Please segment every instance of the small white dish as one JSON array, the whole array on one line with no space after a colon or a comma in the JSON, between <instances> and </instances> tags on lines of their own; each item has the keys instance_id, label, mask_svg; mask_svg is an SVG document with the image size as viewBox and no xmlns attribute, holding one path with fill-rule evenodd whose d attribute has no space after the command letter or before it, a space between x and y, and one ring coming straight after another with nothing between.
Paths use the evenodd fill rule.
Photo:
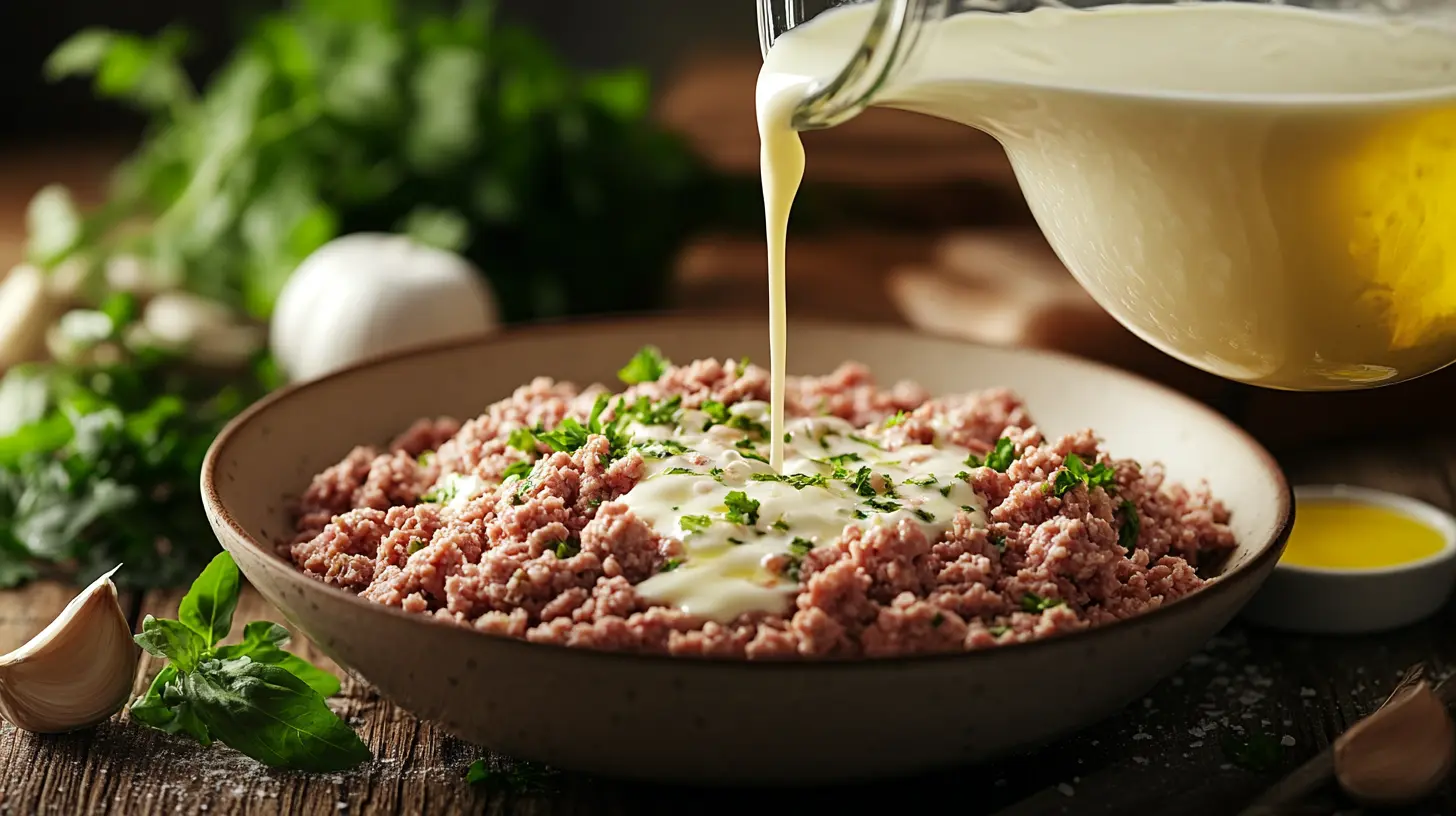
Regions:
<instances>
[{"instance_id":1,"label":"small white dish","mask_svg":"<svg viewBox=\"0 0 1456 816\"><path fill-rule=\"evenodd\" d=\"M1300 508L1322 501L1353 502L1393 510L1437 531L1443 537L1443 548L1428 557L1392 566L1372 568L1331 568L1277 563L1275 570L1241 614L1245 621L1272 629L1313 634L1363 634L1390 630L1418 622L1439 610L1449 598L1456 583L1456 517L1443 510L1413 498L1373 489L1345 485L1308 485L1294 488L1296 525Z\"/></svg>"}]
</instances>

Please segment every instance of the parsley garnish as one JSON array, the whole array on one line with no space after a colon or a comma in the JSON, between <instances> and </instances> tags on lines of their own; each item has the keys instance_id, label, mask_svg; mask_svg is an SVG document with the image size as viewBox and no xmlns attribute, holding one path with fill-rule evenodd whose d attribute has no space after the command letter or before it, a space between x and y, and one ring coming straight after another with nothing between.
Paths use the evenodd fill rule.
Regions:
<instances>
[{"instance_id":1,"label":"parsley garnish","mask_svg":"<svg viewBox=\"0 0 1456 816\"><path fill-rule=\"evenodd\" d=\"M937 484L938 480L935 475L931 474L923 477L913 477L905 479L903 483L912 485L928 487Z\"/></svg>"},{"instance_id":2,"label":"parsley garnish","mask_svg":"<svg viewBox=\"0 0 1456 816\"><path fill-rule=\"evenodd\" d=\"M1004 551L1006 544L1006 536L999 534L992 534L988 536L989 543L999 551Z\"/></svg>"},{"instance_id":3,"label":"parsley garnish","mask_svg":"<svg viewBox=\"0 0 1456 816\"><path fill-rule=\"evenodd\" d=\"M947 484L939 488L939 493L944 497L948 497L952 489L952 485Z\"/></svg>"},{"instance_id":4,"label":"parsley garnish","mask_svg":"<svg viewBox=\"0 0 1456 816\"><path fill-rule=\"evenodd\" d=\"M644 457L656 459L663 459L675 455L680 455L687 452L687 448L679 442L672 440L661 440L642 445L639 449Z\"/></svg>"},{"instance_id":5,"label":"parsley garnish","mask_svg":"<svg viewBox=\"0 0 1456 816\"><path fill-rule=\"evenodd\" d=\"M970 467L988 467L998 472L1005 472L1016 459L1015 447L1009 438L1001 437L995 444L993 448L983 459L971 453L967 458L965 464Z\"/></svg>"},{"instance_id":6,"label":"parsley garnish","mask_svg":"<svg viewBox=\"0 0 1456 816\"><path fill-rule=\"evenodd\" d=\"M217 740L271 767L318 772L344 771L372 758L368 749L351 728L329 709L324 699L340 691L338 678L281 649L290 636L288 630L273 622L255 621L244 627L242 644L217 645L231 630L240 588L240 575L231 557L224 551L213 559L180 602L177 620L159 620L148 614L135 641L150 654L169 661L130 710L132 719L151 728L192 737L205 746Z\"/></svg>"},{"instance_id":7,"label":"parsley garnish","mask_svg":"<svg viewBox=\"0 0 1456 816\"><path fill-rule=\"evenodd\" d=\"M863 466L857 471L851 484L856 493L861 496L868 497L876 496L877 492L874 488L872 483L873 475L871 469L867 466Z\"/></svg>"},{"instance_id":8,"label":"parsley garnish","mask_svg":"<svg viewBox=\"0 0 1456 816\"><path fill-rule=\"evenodd\" d=\"M900 505L896 502L891 500L876 497L866 499L864 503L871 508L879 512L889 513L894 512L900 509Z\"/></svg>"},{"instance_id":9,"label":"parsley garnish","mask_svg":"<svg viewBox=\"0 0 1456 816\"><path fill-rule=\"evenodd\" d=\"M708 419L704 424L702 430L706 431L715 424L724 424L728 421L729 417L727 406L723 402L712 400L707 400L701 405L700 410L707 415Z\"/></svg>"},{"instance_id":10,"label":"parsley garnish","mask_svg":"<svg viewBox=\"0 0 1456 816\"><path fill-rule=\"evenodd\" d=\"M671 362L663 356L657 348L652 346L644 346L636 354L618 373L619 380L628 385L634 385L646 382L653 382L660 378L667 368L671 366Z\"/></svg>"},{"instance_id":11,"label":"parsley garnish","mask_svg":"<svg viewBox=\"0 0 1456 816\"><path fill-rule=\"evenodd\" d=\"M968 481L971 475L968 471L961 471L955 474L955 479L962 481Z\"/></svg>"},{"instance_id":12,"label":"parsley garnish","mask_svg":"<svg viewBox=\"0 0 1456 816\"><path fill-rule=\"evenodd\" d=\"M768 464L769 460L755 450L752 442L747 439L740 439L735 445L740 455L746 459L753 460Z\"/></svg>"},{"instance_id":13,"label":"parsley garnish","mask_svg":"<svg viewBox=\"0 0 1456 816\"><path fill-rule=\"evenodd\" d=\"M935 516L925 509L917 507L913 511L917 517L928 523L935 521Z\"/></svg>"},{"instance_id":14,"label":"parsley garnish","mask_svg":"<svg viewBox=\"0 0 1456 816\"><path fill-rule=\"evenodd\" d=\"M789 546L788 561L783 574L791 580L798 581L801 576L802 561L807 554L814 549L814 543L801 537L794 537Z\"/></svg>"},{"instance_id":15,"label":"parsley garnish","mask_svg":"<svg viewBox=\"0 0 1456 816\"><path fill-rule=\"evenodd\" d=\"M987 631L994 637L999 637L1005 634L1009 631L1009 627L1002 625L988 627Z\"/></svg>"},{"instance_id":16,"label":"parsley garnish","mask_svg":"<svg viewBox=\"0 0 1456 816\"><path fill-rule=\"evenodd\" d=\"M658 571L663 573L673 571L682 565L683 559L674 557L667 560Z\"/></svg>"},{"instance_id":17,"label":"parsley garnish","mask_svg":"<svg viewBox=\"0 0 1456 816\"><path fill-rule=\"evenodd\" d=\"M502 474L502 482L514 477L524 479L533 471L533 463L528 461L517 461L508 466Z\"/></svg>"},{"instance_id":18,"label":"parsley garnish","mask_svg":"<svg viewBox=\"0 0 1456 816\"><path fill-rule=\"evenodd\" d=\"M562 560L577 555L580 551L580 547L568 540L558 543L554 550L556 557Z\"/></svg>"},{"instance_id":19,"label":"parsley garnish","mask_svg":"<svg viewBox=\"0 0 1456 816\"><path fill-rule=\"evenodd\" d=\"M771 525L774 530L781 531L787 531L790 529L790 525L781 517Z\"/></svg>"},{"instance_id":20,"label":"parsley garnish","mask_svg":"<svg viewBox=\"0 0 1456 816\"><path fill-rule=\"evenodd\" d=\"M686 533L691 534L703 532L711 525L712 521L711 517L707 515L686 515L679 518L679 525Z\"/></svg>"},{"instance_id":21,"label":"parsley garnish","mask_svg":"<svg viewBox=\"0 0 1456 816\"><path fill-rule=\"evenodd\" d=\"M725 505L728 509L725 518L731 523L753 527L758 523L760 502L750 498L742 491L730 491L725 498Z\"/></svg>"},{"instance_id":22,"label":"parsley garnish","mask_svg":"<svg viewBox=\"0 0 1456 816\"><path fill-rule=\"evenodd\" d=\"M692 469L681 467L673 467L665 472L665 475L698 475L698 473Z\"/></svg>"},{"instance_id":23,"label":"parsley garnish","mask_svg":"<svg viewBox=\"0 0 1456 816\"><path fill-rule=\"evenodd\" d=\"M610 457L614 458L624 453L630 441L622 427L627 419L626 413L619 410L613 422L602 424L601 417L611 399L608 394L602 394L597 397L585 426L572 417L565 417L552 431L536 434L537 438L559 452L575 452L585 445L592 434L606 437L611 447ZM623 403L619 400L618 409Z\"/></svg>"},{"instance_id":24,"label":"parsley garnish","mask_svg":"<svg viewBox=\"0 0 1456 816\"><path fill-rule=\"evenodd\" d=\"M522 427L512 431L507 442L508 446L525 453L532 454L537 452L539 444L533 431L528 428Z\"/></svg>"},{"instance_id":25,"label":"parsley garnish","mask_svg":"<svg viewBox=\"0 0 1456 816\"><path fill-rule=\"evenodd\" d=\"M418 552L426 546L426 542L419 538L411 538L407 546L407 554L412 555Z\"/></svg>"},{"instance_id":26,"label":"parsley garnish","mask_svg":"<svg viewBox=\"0 0 1456 816\"><path fill-rule=\"evenodd\" d=\"M808 475L800 474L753 473L749 478L754 481L773 481L788 484L799 490L812 486L827 487L827 479L821 474Z\"/></svg>"},{"instance_id":27,"label":"parsley garnish","mask_svg":"<svg viewBox=\"0 0 1456 816\"><path fill-rule=\"evenodd\" d=\"M709 475L716 480L722 481L721 480L724 474L722 467L714 467L709 470Z\"/></svg>"},{"instance_id":28,"label":"parsley garnish","mask_svg":"<svg viewBox=\"0 0 1456 816\"><path fill-rule=\"evenodd\" d=\"M1085 484L1089 489L1095 487L1105 487L1114 483L1115 475L1113 469L1099 462L1089 470L1078 455L1073 453L1066 456L1063 468L1056 473L1053 483L1053 489L1056 496L1062 496L1078 484Z\"/></svg>"},{"instance_id":29,"label":"parsley garnish","mask_svg":"<svg viewBox=\"0 0 1456 816\"><path fill-rule=\"evenodd\" d=\"M1120 507L1123 515L1123 521L1119 530L1119 543L1130 555L1136 547L1140 536L1140 518L1135 505L1129 500L1123 500Z\"/></svg>"},{"instance_id":30,"label":"parsley garnish","mask_svg":"<svg viewBox=\"0 0 1456 816\"><path fill-rule=\"evenodd\" d=\"M431 450L428 450L421 453L417 458L417 464L422 467L426 467L431 464L436 455L435 451Z\"/></svg>"},{"instance_id":31,"label":"parsley garnish","mask_svg":"<svg viewBox=\"0 0 1456 816\"><path fill-rule=\"evenodd\" d=\"M852 512L853 518L858 519L866 519L868 515L858 508L855 508Z\"/></svg>"},{"instance_id":32,"label":"parsley garnish","mask_svg":"<svg viewBox=\"0 0 1456 816\"><path fill-rule=\"evenodd\" d=\"M743 540L737 538L729 537L727 540L732 544L737 545L741 545L745 543Z\"/></svg>"},{"instance_id":33,"label":"parsley garnish","mask_svg":"<svg viewBox=\"0 0 1456 816\"><path fill-rule=\"evenodd\" d=\"M1022 598L1020 603L1023 610L1032 613L1039 613L1063 605L1064 601L1061 599L1053 599L1040 597L1034 593L1026 593Z\"/></svg>"},{"instance_id":34,"label":"parsley garnish","mask_svg":"<svg viewBox=\"0 0 1456 816\"><path fill-rule=\"evenodd\" d=\"M944 621L944 617L943 613L937 612L932 618L930 623L932 628L937 628L942 625Z\"/></svg>"},{"instance_id":35,"label":"parsley garnish","mask_svg":"<svg viewBox=\"0 0 1456 816\"><path fill-rule=\"evenodd\" d=\"M878 443L863 437L853 434L847 434L847 437L853 441L870 447L878 450L882 448Z\"/></svg>"},{"instance_id":36,"label":"parsley garnish","mask_svg":"<svg viewBox=\"0 0 1456 816\"><path fill-rule=\"evenodd\" d=\"M905 411L901 410L887 419L884 424L884 428L891 428L903 423L909 415Z\"/></svg>"},{"instance_id":37,"label":"parsley garnish","mask_svg":"<svg viewBox=\"0 0 1456 816\"><path fill-rule=\"evenodd\" d=\"M676 423L681 412L682 395L675 395L670 398L654 405L646 396L640 396L626 412L629 417L646 426L661 425L672 425Z\"/></svg>"}]
</instances>

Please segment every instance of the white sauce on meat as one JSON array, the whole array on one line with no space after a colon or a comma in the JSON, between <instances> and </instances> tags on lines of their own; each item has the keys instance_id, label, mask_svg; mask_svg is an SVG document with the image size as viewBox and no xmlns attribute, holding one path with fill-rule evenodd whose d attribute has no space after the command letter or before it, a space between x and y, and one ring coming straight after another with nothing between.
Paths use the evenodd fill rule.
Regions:
<instances>
[{"instance_id":1,"label":"white sauce on meat","mask_svg":"<svg viewBox=\"0 0 1456 816\"><path fill-rule=\"evenodd\" d=\"M686 549L681 561L635 587L644 598L722 623L752 611L785 613L799 588L792 565L785 575L769 568L785 558L794 566L809 549L834 542L847 526L915 524L931 539L944 535L959 512L970 512L973 525L985 526L984 501L967 482L969 450L951 445L911 445L884 452L846 421L830 417L804 418L787 422L783 469L777 472L768 462L769 444L756 427L769 424L769 406L749 401L729 408L753 432L711 422L703 411L684 411L676 427L629 425L634 440L658 439L676 442L663 459L648 458L648 473L622 500L660 535L680 539Z\"/></svg>"}]
</instances>

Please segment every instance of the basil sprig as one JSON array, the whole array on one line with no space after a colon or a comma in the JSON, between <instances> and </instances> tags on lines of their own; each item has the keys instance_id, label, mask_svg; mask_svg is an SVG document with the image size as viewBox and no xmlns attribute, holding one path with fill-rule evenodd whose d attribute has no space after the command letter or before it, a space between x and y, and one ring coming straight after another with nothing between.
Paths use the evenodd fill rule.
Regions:
<instances>
[{"instance_id":1,"label":"basil sprig","mask_svg":"<svg viewBox=\"0 0 1456 816\"><path fill-rule=\"evenodd\" d=\"M240 590L240 573L226 552L217 555L194 583L179 605L178 621L147 616L135 641L153 655L169 659L146 693L131 705L131 718L137 722L170 733L190 736L205 746L217 740L271 767L317 772L342 771L369 760L372 753L349 726L329 709L324 699L340 692L338 678L281 649L290 636L283 626L262 620L247 624L240 644L221 646L217 643L230 632Z\"/></svg>"}]
</instances>

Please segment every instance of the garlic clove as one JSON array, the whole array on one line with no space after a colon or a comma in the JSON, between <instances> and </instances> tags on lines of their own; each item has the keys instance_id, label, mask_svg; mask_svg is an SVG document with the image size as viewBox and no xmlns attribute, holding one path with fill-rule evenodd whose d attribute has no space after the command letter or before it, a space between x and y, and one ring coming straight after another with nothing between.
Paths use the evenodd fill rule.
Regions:
<instances>
[{"instance_id":1,"label":"garlic clove","mask_svg":"<svg viewBox=\"0 0 1456 816\"><path fill-rule=\"evenodd\" d=\"M1408 804L1424 799L1440 787L1456 762L1456 729L1444 704L1426 682L1420 682L1403 692L1384 707L1355 725L1337 739L1334 748L1335 773L1341 787L1353 798L1367 805L1388 806Z\"/></svg>"},{"instance_id":2,"label":"garlic clove","mask_svg":"<svg viewBox=\"0 0 1456 816\"><path fill-rule=\"evenodd\" d=\"M0 284L0 371L16 364L42 358L45 353L45 332L53 316L54 307L47 291L47 275L40 268L27 264L12 269Z\"/></svg>"},{"instance_id":3,"label":"garlic clove","mask_svg":"<svg viewBox=\"0 0 1456 816\"><path fill-rule=\"evenodd\" d=\"M57 618L26 644L0 658L0 716L22 730L38 733L59 733L96 725L121 709L129 698L140 650L133 640L130 624L121 608L111 578L119 566L92 583L66 606Z\"/></svg>"}]
</instances>

